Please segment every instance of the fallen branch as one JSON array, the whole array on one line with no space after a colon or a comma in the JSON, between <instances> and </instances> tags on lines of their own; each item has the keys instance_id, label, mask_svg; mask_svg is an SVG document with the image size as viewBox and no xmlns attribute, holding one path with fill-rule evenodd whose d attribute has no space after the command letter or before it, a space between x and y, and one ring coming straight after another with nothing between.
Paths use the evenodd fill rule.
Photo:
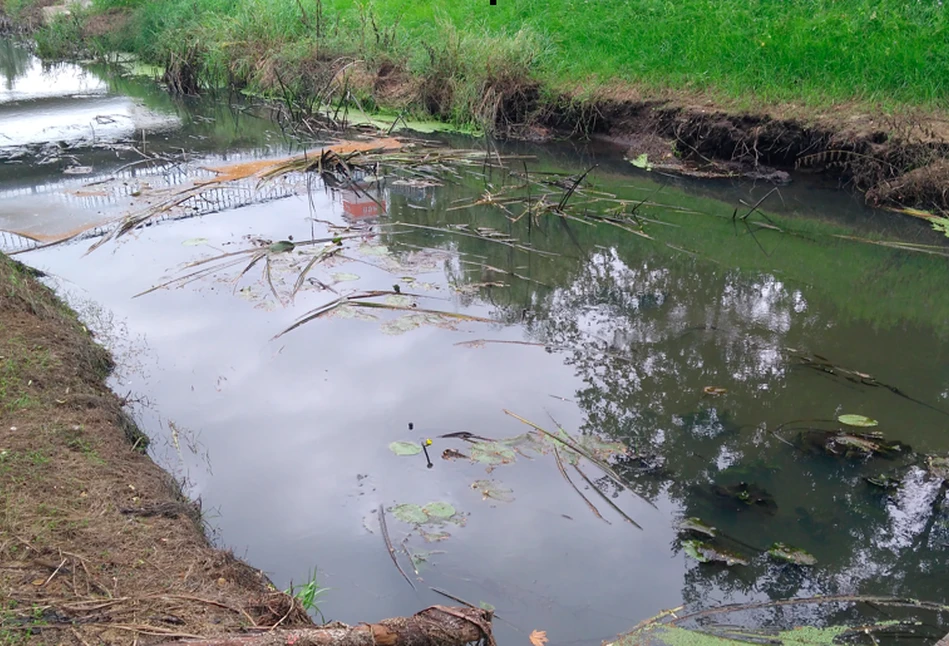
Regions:
<instances>
[{"instance_id":1,"label":"fallen branch","mask_svg":"<svg viewBox=\"0 0 949 646\"><path fill-rule=\"evenodd\" d=\"M436 605L425 609L410 617L386 619L374 624L364 624L353 626L335 622L316 628L284 630L256 634L236 635L178 642L165 642L160 646L285 646L290 643L296 646L458 646L483 640L490 646L496 646L491 629L492 612L481 608L449 607Z\"/></svg>"}]
</instances>

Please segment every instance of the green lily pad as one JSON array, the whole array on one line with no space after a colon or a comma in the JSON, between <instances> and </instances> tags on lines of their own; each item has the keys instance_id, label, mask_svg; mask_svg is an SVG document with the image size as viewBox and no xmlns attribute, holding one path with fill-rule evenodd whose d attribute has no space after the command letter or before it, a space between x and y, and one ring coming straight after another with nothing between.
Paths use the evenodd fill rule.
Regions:
<instances>
[{"instance_id":1,"label":"green lily pad","mask_svg":"<svg viewBox=\"0 0 949 646\"><path fill-rule=\"evenodd\" d=\"M396 505L390 509L391 514L401 521L409 524L418 525L423 524L429 521L428 514L427 516L420 505L404 503Z\"/></svg>"},{"instance_id":2,"label":"green lily pad","mask_svg":"<svg viewBox=\"0 0 949 646\"><path fill-rule=\"evenodd\" d=\"M816 564L817 560L814 556L802 549L789 546L783 543L775 542L767 552L770 557L793 564L805 566L812 566Z\"/></svg>"},{"instance_id":3,"label":"green lily pad","mask_svg":"<svg viewBox=\"0 0 949 646\"><path fill-rule=\"evenodd\" d=\"M635 159L631 159L630 162L635 167L649 171L652 170L652 166L648 159L648 155L645 153L638 155Z\"/></svg>"},{"instance_id":4,"label":"green lily pad","mask_svg":"<svg viewBox=\"0 0 949 646\"><path fill-rule=\"evenodd\" d=\"M416 455L422 452L422 447L418 442L396 441L389 444L389 449L397 455L403 456Z\"/></svg>"},{"instance_id":5,"label":"green lily pad","mask_svg":"<svg viewBox=\"0 0 949 646\"><path fill-rule=\"evenodd\" d=\"M888 474L882 474L875 476L868 476L864 478L866 482L872 485L885 490L891 491L899 488L902 483L902 480L896 476Z\"/></svg>"},{"instance_id":6,"label":"green lily pad","mask_svg":"<svg viewBox=\"0 0 949 646\"><path fill-rule=\"evenodd\" d=\"M740 555L714 546L705 542L696 540L682 541L683 550L691 557L701 563L721 563L727 566L740 565L747 565L749 561Z\"/></svg>"},{"instance_id":7,"label":"green lily pad","mask_svg":"<svg viewBox=\"0 0 949 646\"><path fill-rule=\"evenodd\" d=\"M445 540L451 537L449 533L444 531L432 532L427 532L423 530L420 530L420 534L425 541L429 543L438 542Z\"/></svg>"},{"instance_id":8,"label":"green lily pad","mask_svg":"<svg viewBox=\"0 0 949 646\"><path fill-rule=\"evenodd\" d=\"M455 508L451 504L444 502L430 502L423 507L422 510L428 517L441 520L447 520L454 516L457 513Z\"/></svg>"},{"instance_id":9,"label":"green lily pad","mask_svg":"<svg viewBox=\"0 0 949 646\"><path fill-rule=\"evenodd\" d=\"M681 531L687 531L705 535L712 538L716 537L718 532L716 528L709 525L697 517L689 517L679 522L677 528Z\"/></svg>"},{"instance_id":10,"label":"green lily pad","mask_svg":"<svg viewBox=\"0 0 949 646\"><path fill-rule=\"evenodd\" d=\"M295 248L295 244L288 240L283 240L272 243L268 247L268 253L283 253L291 251Z\"/></svg>"},{"instance_id":11,"label":"green lily pad","mask_svg":"<svg viewBox=\"0 0 949 646\"><path fill-rule=\"evenodd\" d=\"M865 416L856 414L844 414L837 417L838 421L845 425L866 428L877 426L879 423L875 420Z\"/></svg>"},{"instance_id":12,"label":"green lily pad","mask_svg":"<svg viewBox=\"0 0 949 646\"><path fill-rule=\"evenodd\" d=\"M484 479L475 481L470 487L480 492L484 500L490 499L502 502L510 502L514 500L513 491L512 489L501 487L496 481Z\"/></svg>"},{"instance_id":13,"label":"green lily pad","mask_svg":"<svg viewBox=\"0 0 949 646\"><path fill-rule=\"evenodd\" d=\"M356 281L360 279L360 276L353 273L343 272L339 272L331 274L334 281L339 282Z\"/></svg>"},{"instance_id":14,"label":"green lily pad","mask_svg":"<svg viewBox=\"0 0 949 646\"><path fill-rule=\"evenodd\" d=\"M411 306L413 301L411 297L399 294L389 294L384 300L385 304L396 307L407 307Z\"/></svg>"},{"instance_id":15,"label":"green lily pad","mask_svg":"<svg viewBox=\"0 0 949 646\"><path fill-rule=\"evenodd\" d=\"M195 238L187 239L181 243L185 246L198 246L206 244L210 241L206 238L199 237Z\"/></svg>"},{"instance_id":16,"label":"green lily pad","mask_svg":"<svg viewBox=\"0 0 949 646\"><path fill-rule=\"evenodd\" d=\"M470 458L474 461L480 462L484 464L497 465L513 462L516 458L516 454L514 450L497 441L492 442L477 442L472 445L470 451Z\"/></svg>"}]
</instances>

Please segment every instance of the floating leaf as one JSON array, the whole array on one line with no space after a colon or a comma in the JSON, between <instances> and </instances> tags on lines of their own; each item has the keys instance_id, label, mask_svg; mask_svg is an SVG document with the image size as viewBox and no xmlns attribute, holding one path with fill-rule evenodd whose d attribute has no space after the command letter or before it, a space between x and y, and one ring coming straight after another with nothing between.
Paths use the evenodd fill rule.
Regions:
<instances>
[{"instance_id":1,"label":"floating leaf","mask_svg":"<svg viewBox=\"0 0 949 646\"><path fill-rule=\"evenodd\" d=\"M188 239L182 242L182 245L187 246L198 246L206 244L210 241L206 238L198 237L194 238Z\"/></svg>"},{"instance_id":2,"label":"floating leaf","mask_svg":"<svg viewBox=\"0 0 949 646\"><path fill-rule=\"evenodd\" d=\"M429 543L438 542L445 540L451 537L449 533L444 531L434 532L427 532L423 530L419 533L425 541Z\"/></svg>"},{"instance_id":3,"label":"floating leaf","mask_svg":"<svg viewBox=\"0 0 949 646\"><path fill-rule=\"evenodd\" d=\"M902 482L900 478L889 474L882 474L875 476L868 476L864 478L867 483L885 490L893 490L898 489Z\"/></svg>"},{"instance_id":4,"label":"floating leaf","mask_svg":"<svg viewBox=\"0 0 949 646\"><path fill-rule=\"evenodd\" d=\"M379 327L383 333L391 335L398 335L415 329L421 326L425 319L415 314L406 314L385 322Z\"/></svg>"},{"instance_id":5,"label":"floating leaf","mask_svg":"<svg viewBox=\"0 0 949 646\"><path fill-rule=\"evenodd\" d=\"M878 422L875 420L865 416L856 414L844 414L837 417L838 421L846 425L865 428L877 426Z\"/></svg>"},{"instance_id":6,"label":"floating leaf","mask_svg":"<svg viewBox=\"0 0 949 646\"><path fill-rule=\"evenodd\" d=\"M448 520L456 514L456 510L451 504L444 502L430 502L423 507L422 510L428 517L441 520Z\"/></svg>"},{"instance_id":7,"label":"floating leaf","mask_svg":"<svg viewBox=\"0 0 949 646\"><path fill-rule=\"evenodd\" d=\"M397 455L403 456L416 455L422 452L422 448L419 443L415 442L401 441L390 442L389 449Z\"/></svg>"},{"instance_id":8,"label":"floating leaf","mask_svg":"<svg viewBox=\"0 0 949 646\"><path fill-rule=\"evenodd\" d=\"M798 565L807 566L811 566L817 564L817 559L809 553L802 549L789 546L783 543L775 542L766 553L773 558Z\"/></svg>"},{"instance_id":9,"label":"floating leaf","mask_svg":"<svg viewBox=\"0 0 949 646\"><path fill-rule=\"evenodd\" d=\"M728 391L724 388L711 386L707 386L703 388L703 393L714 396L718 396L726 394Z\"/></svg>"},{"instance_id":10,"label":"floating leaf","mask_svg":"<svg viewBox=\"0 0 949 646\"><path fill-rule=\"evenodd\" d=\"M638 155L635 159L630 160L631 164L638 168L650 171L652 170L652 166L648 159L648 155L645 153Z\"/></svg>"},{"instance_id":11,"label":"floating leaf","mask_svg":"<svg viewBox=\"0 0 949 646\"><path fill-rule=\"evenodd\" d=\"M358 250L360 254L368 256L385 256L389 254L389 250L387 246L383 245L374 245L363 243Z\"/></svg>"},{"instance_id":12,"label":"floating leaf","mask_svg":"<svg viewBox=\"0 0 949 646\"><path fill-rule=\"evenodd\" d=\"M689 531L705 535L713 538L717 536L717 529L709 525L697 517L689 517L679 522L676 528L682 531Z\"/></svg>"},{"instance_id":13,"label":"floating leaf","mask_svg":"<svg viewBox=\"0 0 949 646\"><path fill-rule=\"evenodd\" d=\"M480 492L484 500L491 499L503 502L510 502L514 500L513 492L511 489L502 487L495 481L486 479L475 481L470 487Z\"/></svg>"},{"instance_id":14,"label":"floating leaf","mask_svg":"<svg viewBox=\"0 0 949 646\"><path fill-rule=\"evenodd\" d=\"M508 463L514 461L516 457L515 451L499 442L479 442L472 444L470 451L470 458L475 461L491 465L496 465Z\"/></svg>"},{"instance_id":15,"label":"floating leaf","mask_svg":"<svg viewBox=\"0 0 949 646\"><path fill-rule=\"evenodd\" d=\"M594 435L582 435L577 442L577 443L590 454L602 461L607 461L615 455L627 455L627 446L620 442L605 441Z\"/></svg>"},{"instance_id":16,"label":"floating leaf","mask_svg":"<svg viewBox=\"0 0 949 646\"><path fill-rule=\"evenodd\" d=\"M268 253L283 253L291 251L295 248L295 244L288 240L283 240L272 243L268 247Z\"/></svg>"},{"instance_id":17,"label":"floating leaf","mask_svg":"<svg viewBox=\"0 0 949 646\"><path fill-rule=\"evenodd\" d=\"M347 304L337 307L326 315L336 318L351 319L367 321L377 321L378 317L371 313L366 311L362 308L353 307L352 305Z\"/></svg>"},{"instance_id":18,"label":"floating leaf","mask_svg":"<svg viewBox=\"0 0 949 646\"><path fill-rule=\"evenodd\" d=\"M897 454L910 451L909 447L897 441L886 441L880 432L863 432L821 431L813 430L802 433L800 437L801 442L808 448L815 450L823 451L832 455L854 458L865 458L870 456L891 457Z\"/></svg>"},{"instance_id":19,"label":"floating leaf","mask_svg":"<svg viewBox=\"0 0 949 646\"><path fill-rule=\"evenodd\" d=\"M352 273L344 272L339 272L331 274L334 281L339 282L356 281L360 279L360 276Z\"/></svg>"},{"instance_id":20,"label":"floating leaf","mask_svg":"<svg viewBox=\"0 0 949 646\"><path fill-rule=\"evenodd\" d=\"M549 641L546 634L546 631L533 630L528 638L533 646L543 646Z\"/></svg>"},{"instance_id":21,"label":"floating leaf","mask_svg":"<svg viewBox=\"0 0 949 646\"><path fill-rule=\"evenodd\" d=\"M454 449L448 449L444 450L441 456L444 460L465 459L469 457Z\"/></svg>"},{"instance_id":22,"label":"floating leaf","mask_svg":"<svg viewBox=\"0 0 949 646\"><path fill-rule=\"evenodd\" d=\"M385 304L395 307L410 307L413 301L411 297L399 294L389 294L384 300Z\"/></svg>"},{"instance_id":23,"label":"floating leaf","mask_svg":"<svg viewBox=\"0 0 949 646\"><path fill-rule=\"evenodd\" d=\"M929 473L934 477L941 479L945 481L949 481L949 457L927 456L927 465Z\"/></svg>"},{"instance_id":24,"label":"floating leaf","mask_svg":"<svg viewBox=\"0 0 949 646\"><path fill-rule=\"evenodd\" d=\"M715 547L708 543L696 540L689 540L682 543L683 550L690 556L701 563L722 563L727 566L740 565L748 565L747 559L735 553L719 548Z\"/></svg>"},{"instance_id":25,"label":"floating leaf","mask_svg":"<svg viewBox=\"0 0 949 646\"><path fill-rule=\"evenodd\" d=\"M429 517L426 515L421 506L413 504L402 503L393 507L389 510L398 520L410 524L418 525L423 524L429 521Z\"/></svg>"}]
</instances>

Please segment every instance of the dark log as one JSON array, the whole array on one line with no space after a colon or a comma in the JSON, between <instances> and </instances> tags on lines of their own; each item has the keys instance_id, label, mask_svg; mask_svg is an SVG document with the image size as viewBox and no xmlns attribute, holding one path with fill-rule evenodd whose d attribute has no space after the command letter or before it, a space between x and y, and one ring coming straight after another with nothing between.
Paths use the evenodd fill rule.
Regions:
<instances>
[{"instance_id":1,"label":"dark log","mask_svg":"<svg viewBox=\"0 0 949 646\"><path fill-rule=\"evenodd\" d=\"M425 609L410 617L386 619L374 624L361 624L353 627L336 621L321 627L283 630L278 629L261 632L184 641L166 642L160 646L458 646L483 640L491 646L496 646L491 630L492 612L478 608L462 607L449 607L437 605Z\"/></svg>"}]
</instances>

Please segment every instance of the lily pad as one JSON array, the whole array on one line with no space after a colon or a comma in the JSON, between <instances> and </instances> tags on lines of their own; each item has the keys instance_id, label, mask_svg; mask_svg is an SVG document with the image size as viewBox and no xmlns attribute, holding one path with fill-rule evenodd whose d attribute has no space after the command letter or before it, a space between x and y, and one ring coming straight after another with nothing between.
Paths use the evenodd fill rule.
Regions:
<instances>
[{"instance_id":1,"label":"lily pad","mask_svg":"<svg viewBox=\"0 0 949 646\"><path fill-rule=\"evenodd\" d=\"M677 526L677 530L692 532L704 535L713 538L717 536L718 532L716 528L709 525L697 517L689 517L679 522Z\"/></svg>"},{"instance_id":2,"label":"lily pad","mask_svg":"<svg viewBox=\"0 0 949 646\"><path fill-rule=\"evenodd\" d=\"M397 455L403 456L416 455L422 452L422 447L418 442L396 441L389 444L389 449Z\"/></svg>"},{"instance_id":3,"label":"lily pad","mask_svg":"<svg viewBox=\"0 0 949 646\"><path fill-rule=\"evenodd\" d=\"M268 253L283 253L291 251L295 248L295 244L288 240L283 240L272 243L268 247Z\"/></svg>"},{"instance_id":4,"label":"lily pad","mask_svg":"<svg viewBox=\"0 0 949 646\"><path fill-rule=\"evenodd\" d=\"M649 171L653 170L652 169L652 164L649 162L647 153L643 153L638 156L634 159L631 159L630 162L635 167Z\"/></svg>"},{"instance_id":5,"label":"lily pad","mask_svg":"<svg viewBox=\"0 0 949 646\"><path fill-rule=\"evenodd\" d=\"M838 421L849 426L866 428L878 426L878 422L875 420L865 416L856 414L845 414L838 416Z\"/></svg>"},{"instance_id":6,"label":"lily pad","mask_svg":"<svg viewBox=\"0 0 949 646\"><path fill-rule=\"evenodd\" d=\"M480 492L484 500L490 499L502 502L509 502L514 501L513 490L500 486L496 481L486 479L475 481L470 487Z\"/></svg>"},{"instance_id":7,"label":"lily pad","mask_svg":"<svg viewBox=\"0 0 949 646\"><path fill-rule=\"evenodd\" d=\"M353 273L343 272L339 272L331 274L334 281L339 282L356 281L360 279L360 276Z\"/></svg>"},{"instance_id":8,"label":"lily pad","mask_svg":"<svg viewBox=\"0 0 949 646\"><path fill-rule=\"evenodd\" d=\"M423 507L422 510L428 517L440 520L447 520L451 518L457 513L455 508L451 504L444 502L430 502Z\"/></svg>"},{"instance_id":9,"label":"lily pad","mask_svg":"<svg viewBox=\"0 0 949 646\"><path fill-rule=\"evenodd\" d=\"M475 461L485 464L494 465L504 464L512 462L516 459L516 454L514 450L497 441L492 442L479 442L472 444L470 451L470 458Z\"/></svg>"},{"instance_id":10,"label":"lily pad","mask_svg":"<svg viewBox=\"0 0 949 646\"><path fill-rule=\"evenodd\" d=\"M398 520L406 523L416 525L420 525L429 521L429 516L423 510L420 505L404 503L396 505L389 510Z\"/></svg>"},{"instance_id":11,"label":"lily pad","mask_svg":"<svg viewBox=\"0 0 949 646\"><path fill-rule=\"evenodd\" d=\"M389 294L384 300L386 305L397 307L407 307L411 306L413 301L411 297L399 294Z\"/></svg>"},{"instance_id":12,"label":"lily pad","mask_svg":"<svg viewBox=\"0 0 949 646\"><path fill-rule=\"evenodd\" d=\"M682 542L682 547L687 554L696 560L701 563L721 563L727 566L740 565L748 565L747 559L733 552L716 547L706 542L695 540L690 540Z\"/></svg>"},{"instance_id":13,"label":"lily pad","mask_svg":"<svg viewBox=\"0 0 949 646\"><path fill-rule=\"evenodd\" d=\"M432 532L427 532L421 529L420 534L425 541L429 543L438 542L445 540L451 537L449 533L444 531Z\"/></svg>"},{"instance_id":14,"label":"lily pad","mask_svg":"<svg viewBox=\"0 0 949 646\"><path fill-rule=\"evenodd\" d=\"M833 455L851 458L882 457L894 457L895 455L908 452L911 448L897 441L887 441L880 432L864 432L818 431L814 430L802 433L800 439L806 448L823 452Z\"/></svg>"},{"instance_id":15,"label":"lily pad","mask_svg":"<svg viewBox=\"0 0 949 646\"><path fill-rule=\"evenodd\" d=\"M419 327L424 323L424 319L418 315L414 314L407 314L385 322L379 327L383 333L391 335L398 335L415 329Z\"/></svg>"},{"instance_id":16,"label":"lily pad","mask_svg":"<svg viewBox=\"0 0 949 646\"><path fill-rule=\"evenodd\" d=\"M817 560L814 556L802 549L789 546L783 543L775 542L769 549L767 553L770 557L793 564L805 566L811 566L816 565Z\"/></svg>"},{"instance_id":17,"label":"lily pad","mask_svg":"<svg viewBox=\"0 0 949 646\"><path fill-rule=\"evenodd\" d=\"M209 242L208 238L199 237L188 239L182 242L182 245L187 246L198 246L206 244Z\"/></svg>"},{"instance_id":18,"label":"lily pad","mask_svg":"<svg viewBox=\"0 0 949 646\"><path fill-rule=\"evenodd\" d=\"M941 479L944 481L949 481L949 457L927 456L927 467L929 472L933 477Z\"/></svg>"}]
</instances>

